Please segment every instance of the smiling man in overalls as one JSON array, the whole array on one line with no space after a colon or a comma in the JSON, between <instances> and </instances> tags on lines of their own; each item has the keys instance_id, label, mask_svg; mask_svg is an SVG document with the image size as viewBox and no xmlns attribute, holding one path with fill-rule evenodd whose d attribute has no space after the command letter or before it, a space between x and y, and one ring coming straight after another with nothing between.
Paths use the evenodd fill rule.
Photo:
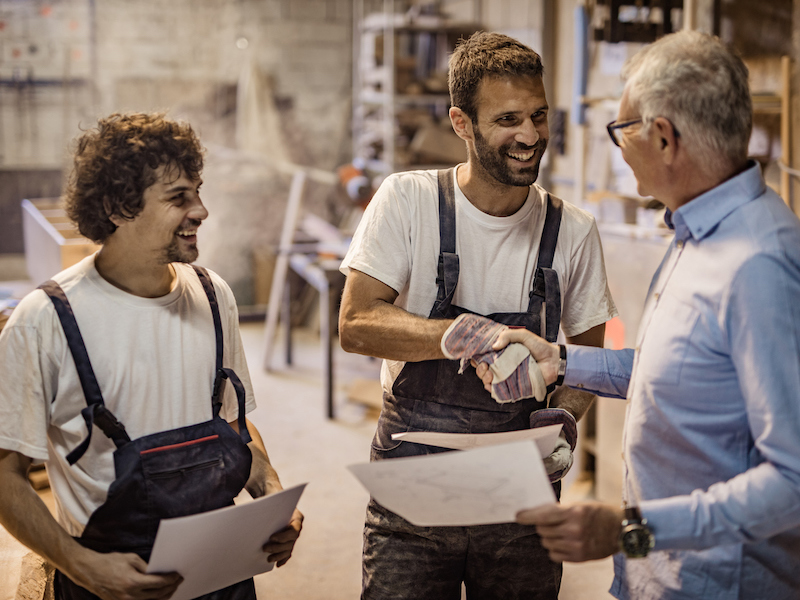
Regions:
<instances>
[{"instance_id":1,"label":"smiling man in overalls","mask_svg":"<svg viewBox=\"0 0 800 600\"><path fill-rule=\"evenodd\" d=\"M282 489L259 434L244 414L256 407L239 334L237 308L230 288L214 273L190 264L198 258L197 231L208 214L200 198L202 148L191 127L156 114L113 114L78 139L74 167L65 196L68 214L85 236L103 245L98 252L55 276L21 301L0 336L0 521L12 535L56 567L55 596L62 600L167 599L182 581L179 573L144 574L160 519L194 514L230 505L244 487L255 497ZM303 523L297 510L288 526L264 544L265 559L281 565L288 560ZM32 462L45 460L58 511L57 521L29 485L26 474ZM206 596L211 599L256 599L252 578Z\"/></svg>"},{"instance_id":2,"label":"smiling man in overalls","mask_svg":"<svg viewBox=\"0 0 800 600\"><path fill-rule=\"evenodd\" d=\"M372 460L431 453L443 449L392 440L392 433L412 430L481 433L517 430L554 422L563 423L568 438L546 462L553 482L563 475L571 464L576 419L587 409L594 396L562 388L549 395L522 393L491 396L470 366L460 375L461 363L451 358L481 359L497 334L507 326L525 327L555 342L561 326L567 339L601 347L606 321L617 314L607 286L598 231L591 215L552 196L534 184L549 135L548 113L539 55L505 35L478 33L458 46L450 60L451 123L469 150L467 163L448 170L399 173L388 177L372 199L341 268L347 275L340 319L341 343L345 350L384 358L381 377L385 400L372 446ZM461 527L416 527L371 500L365 527L362 599L459 600L463 581L470 599L557 599L562 567L550 561L533 528L512 524Z\"/></svg>"}]
</instances>

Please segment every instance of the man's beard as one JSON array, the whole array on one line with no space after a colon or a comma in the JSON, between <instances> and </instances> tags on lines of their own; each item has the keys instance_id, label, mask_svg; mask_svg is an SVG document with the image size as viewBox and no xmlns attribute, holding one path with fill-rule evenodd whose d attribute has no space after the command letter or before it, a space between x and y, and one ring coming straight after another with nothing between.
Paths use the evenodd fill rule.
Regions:
<instances>
[{"instance_id":1,"label":"man's beard","mask_svg":"<svg viewBox=\"0 0 800 600\"><path fill-rule=\"evenodd\" d=\"M474 125L475 147L478 163L482 168L499 182L506 185L526 187L534 183L538 178L540 163L547 145L547 139L540 138L533 147L510 143L506 144L497 149L493 148L480 133L478 128ZM508 156L508 152L526 152L532 149L535 151L538 157L534 165L523 169L516 173L512 171L508 162L512 159Z\"/></svg>"},{"instance_id":2,"label":"man's beard","mask_svg":"<svg viewBox=\"0 0 800 600\"><path fill-rule=\"evenodd\" d=\"M178 262L183 263L191 263L198 259L199 253L196 245L192 245L186 250L181 250L178 246L177 242L173 242L165 249L165 262L168 263Z\"/></svg>"},{"instance_id":3,"label":"man's beard","mask_svg":"<svg viewBox=\"0 0 800 600\"><path fill-rule=\"evenodd\" d=\"M162 262L165 264L176 262L183 263L191 263L198 259L199 251L196 244L192 244L186 249L182 249L177 239L173 239L169 245L164 250Z\"/></svg>"}]
</instances>

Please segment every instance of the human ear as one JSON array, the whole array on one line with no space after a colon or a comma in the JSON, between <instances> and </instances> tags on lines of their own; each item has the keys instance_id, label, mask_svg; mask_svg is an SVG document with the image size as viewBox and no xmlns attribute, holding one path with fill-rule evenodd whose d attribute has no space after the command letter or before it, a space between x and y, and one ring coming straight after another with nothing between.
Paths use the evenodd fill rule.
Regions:
<instances>
[{"instance_id":1,"label":"human ear","mask_svg":"<svg viewBox=\"0 0 800 600\"><path fill-rule=\"evenodd\" d=\"M449 111L449 115L453 129L460 138L466 141L473 141L474 138L471 118L458 107L451 107Z\"/></svg>"},{"instance_id":2,"label":"human ear","mask_svg":"<svg viewBox=\"0 0 800 600\"><path fill-rule=\"evenodd\" d=\"M121 225L124 220L122 217L116 214L112 213L111 204L107 197L103 199L103 207L108 219L115 225L118 227Z\"/></svg>"},{"instance_id":3,"label":"human ear","mask_svg":"<svg viewBox=\"0 0 800 600\"><path fill-rule=\"evenodd\" d=\"M675 161L678 150L678 137L676 134L676 130L671 122L667 119L663 117L657 117L653 123L653 130L658 142L659 150L665 163L670 165Z\"/></svg>"}]
</instances>

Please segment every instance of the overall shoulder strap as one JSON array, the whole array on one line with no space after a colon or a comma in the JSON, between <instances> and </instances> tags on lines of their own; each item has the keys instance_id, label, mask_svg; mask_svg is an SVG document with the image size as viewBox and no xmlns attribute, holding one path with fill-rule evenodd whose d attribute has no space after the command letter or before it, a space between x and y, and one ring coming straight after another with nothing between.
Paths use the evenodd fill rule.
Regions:
<instances>
[{"instance_id":1,"label":"overall shoulder strap","mask_svg":"<svg viewBox=\"0 0 800 600\"><path fill-rule=\"evenodd\" d=\"M90 443L94 423L119 447L130 441L124 427L105 406L100 388L96 378L80 331L71 306L62 288L52 279L39 286L48 296L53 304L65 335L67 343L74 360L87 405L81 412L88 429L87 437L66 457L71 466L86 452Z\"/></svg>"},{"instance_id":2,"label":"overall shoulder strap","mask_svg":"<svg viewBox=\"0 0 800 600\"><path fill-rule=\"evenodd\" d=\"M223 367L223 335L218 303L212 281L207 271L202 267L195 265L191 265L195 271L202 285L209 302L211 309L215 332L216 355L215 369L218 373Z\"/></svg>"},{"instance_id":3,"label":"overall shoulder strap","mask_svg":"<svg viewBox=\"0 0 800 600\"><path fill-rule=\"evenodd\" d=\"M440 246L436 281L437 285L437 297L433 308L430 316L442 316L451 303L459 277L459 259L456 253L455 197L453 179L454 168L439 170L437 174L438 191Z\"/></svg>"},{"instance_id":4,"label":"overall shoulder strap","mask_svg":"<svg viewBox=\"0 0 800 600\"><path fill-rule=\"evenodd\" d=\"M215 379L213 387L212 400L212 409L214 418L218 417L222 406L222 392L225 381L230 380L237 395L238 407L238 423L240 436L245 444L251 441L251 437L247 428L245 414L245 393L243 385L238 377L232 369L223 367L223 334L217 298L211 279L205 268L196 265L192 265L202 285L210 304L215 329L216 359Z\"/></svg>"},{"instance_id":5,"label":"overall shoulder strap","mask_svg":"<svg viewBox=\"0 0 800 600\"><path fill-rule=\"evenodd\" d=\"M540 312L542 301L544 305L544 328L543 335L549 342L555 342L557 338L561 319L561 295L557 272L552 268L558 237L563 209L562 201L547 194L547 210L539 250L534 280L530 295L529 312Z\"/></svg>"},{"instance_id":6,"label":"overall shoulder strap","mask_svg":"<svg viewBox=\"0 0 800 600\"><path fill-rule=\"evenodd\" d=\"M553 198L548 192L547 199L547 204L545 221L539 247L536 270L533 284L531 292L531 301L534 294L543 298L545 297L545 283L542 269L546 268L548 269L552 268L560 227L562 212L562 201L557 198Z\"/></svg>"}]
</instances>

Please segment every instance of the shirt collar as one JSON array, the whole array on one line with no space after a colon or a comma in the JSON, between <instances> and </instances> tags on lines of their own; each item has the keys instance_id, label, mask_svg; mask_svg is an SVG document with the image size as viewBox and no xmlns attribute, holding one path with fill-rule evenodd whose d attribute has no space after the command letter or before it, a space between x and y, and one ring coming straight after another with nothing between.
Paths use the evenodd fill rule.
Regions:
<instances>
[{"instance_id":1,"label":"shirt collar","mask_svg":"<svg viewBox=\"0 0 800 600\"><path fill-rule=\"evenodd\" d=\"M665 217L666 224L675 231L675 239L684 241L690 237L700 240L711 231L727 216L744 204L762 195L766 188L762 175L760 165L754 161L750 161L749 165L744 171L686 203L673 212L667 209Z\"/></svg>"}]
</instances>

